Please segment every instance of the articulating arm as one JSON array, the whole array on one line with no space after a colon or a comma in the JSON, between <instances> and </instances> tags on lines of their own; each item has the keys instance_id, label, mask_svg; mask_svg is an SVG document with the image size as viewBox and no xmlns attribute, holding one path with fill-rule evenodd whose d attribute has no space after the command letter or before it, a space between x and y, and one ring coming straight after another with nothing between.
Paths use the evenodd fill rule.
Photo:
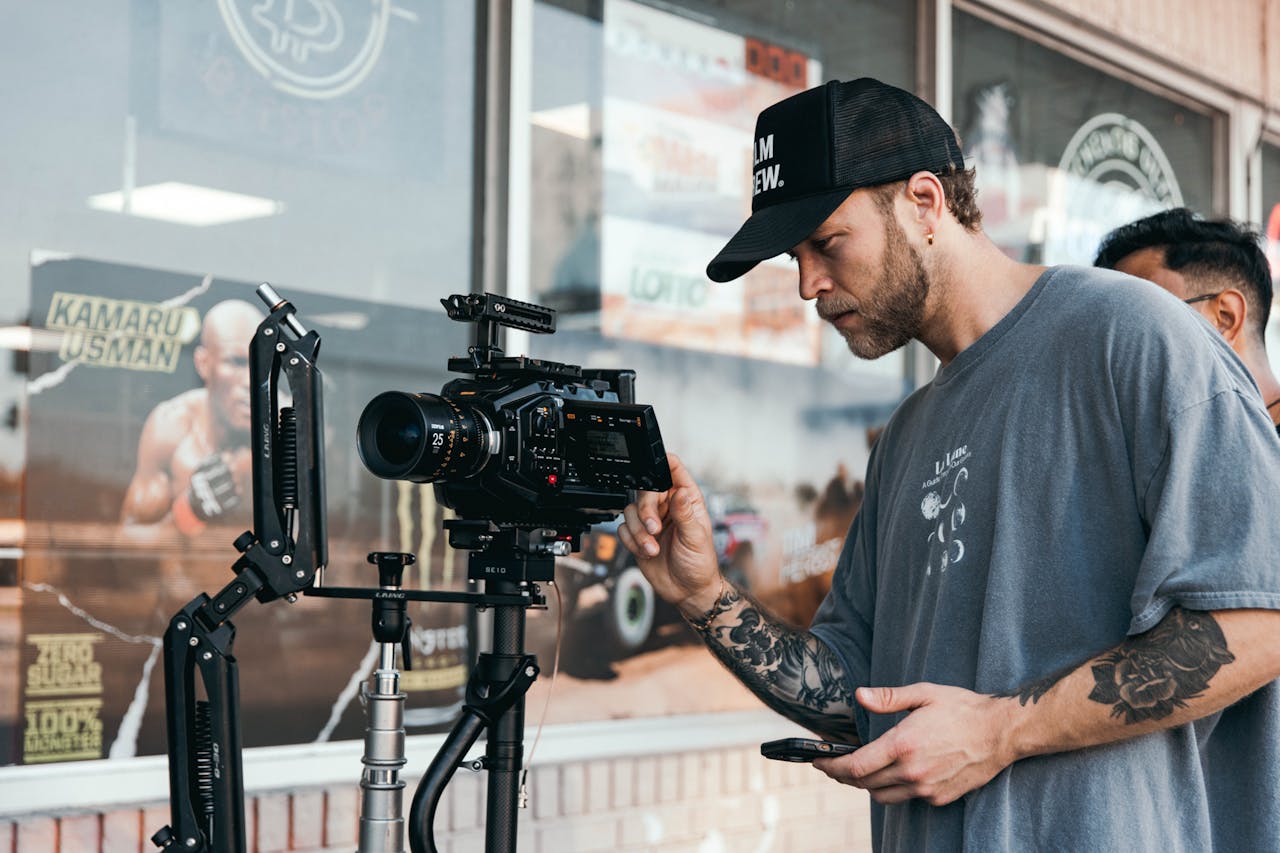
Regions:
<instances>
[{"instance_id":1,"label":"articulating arm","mask_svg":"<svg viewBox=\"0 0 1280 853\"><path fill-rule=\"evenodd\" d=\"M265 283L256 290L272 312L258 327L249 349L253 467L254 529L239 536L233 544L241 554L232 567L236 577L212 598L202 592L173 617L163 639L172 823L151 837L159 848L197 853L242 853L246 850L237 667L232 651L235 629L228 619L253 597L264 603L283 597L295 601L297 593L308 588L327 561L325 518L321 377L316 361L321 340L296 320L293 307ZM293 407L279 407L280 373L286 376ZM196 694L202 684L204 699Z\"/></svg>"}]
</instances>

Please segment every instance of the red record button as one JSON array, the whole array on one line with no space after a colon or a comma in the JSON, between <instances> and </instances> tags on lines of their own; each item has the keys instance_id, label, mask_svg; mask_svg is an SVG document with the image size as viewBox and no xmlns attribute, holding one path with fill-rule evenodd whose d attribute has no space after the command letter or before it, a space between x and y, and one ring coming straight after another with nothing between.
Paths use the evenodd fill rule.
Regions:
<instances>
[{"instance_id":1,"label":"red record button","mask_svg":"<svg viewBox=\"0 0 1280 853\"><path fill-rule=\"evenodd\" d=\"M558 475L553 473L547 475L546 482L551 486L555 486L558 482Z\"/></svg>"}]
</instances>

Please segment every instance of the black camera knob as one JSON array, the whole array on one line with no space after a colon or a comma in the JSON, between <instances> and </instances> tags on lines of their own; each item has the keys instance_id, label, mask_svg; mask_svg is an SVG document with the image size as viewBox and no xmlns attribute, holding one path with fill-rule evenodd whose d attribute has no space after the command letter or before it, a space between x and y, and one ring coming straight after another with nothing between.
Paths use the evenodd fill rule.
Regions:
<instances>
[{"instance_id":1,"label":"black camera knob","mask_svg":"<svg viewBox=\"0 0 1280 853\"><path fill-rule=\"evenodd\" d=\"M372 552L367 555L368 562L377 566L379 573L381 586L400 586L404 568L416 562L416 558L412 553L389 552Z\"/></svg>"}]
</instances>

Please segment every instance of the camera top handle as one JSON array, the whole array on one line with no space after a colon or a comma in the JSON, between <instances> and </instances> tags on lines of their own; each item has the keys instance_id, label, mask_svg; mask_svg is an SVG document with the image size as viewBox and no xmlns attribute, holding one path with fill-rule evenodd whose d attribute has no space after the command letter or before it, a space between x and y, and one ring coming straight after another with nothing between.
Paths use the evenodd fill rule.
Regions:
<instances>
[{"instance_id":1,"label":"camera top handle","mask_svg":"<svg viewBox=\"0 0 1280 853\"><path fill-rule=\"evenodd\" d=\"M495 367L494 360L504 353L498 342L499 329L504 326L537 334L550 334L555 332L555 310L534 304L486 292L478 294L455 294L440 300L450 318L462 322L471 322L477 325L474 345L469 348L470 359L449 359L450 371L472 373L485 372Z\"/></svg>"}]
</instances>

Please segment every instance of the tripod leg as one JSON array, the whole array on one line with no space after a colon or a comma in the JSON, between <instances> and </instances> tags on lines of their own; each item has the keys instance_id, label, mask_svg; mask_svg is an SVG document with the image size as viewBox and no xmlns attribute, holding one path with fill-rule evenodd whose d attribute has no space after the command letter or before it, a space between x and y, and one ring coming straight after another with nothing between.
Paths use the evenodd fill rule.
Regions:
<instances>
[{"instance_id":1,"label":"tripod leg","mask_svg":"<svg viewBox=\"0 0 1280 853\"><path fill-rule=\"evenodd\" d=\"M496 720L488 735L486 751L486 767L489 773L487 794L486 853L515 853L517 837L519 781L523 763L524 695L522 691L509 708ZM482 656L486 680L495 685L503 684L513 677L517 668L526 665L523 643L526 611L521 607L495 607L494 612L494 645L492 654Z\"/></svg>"}]
</instances>

